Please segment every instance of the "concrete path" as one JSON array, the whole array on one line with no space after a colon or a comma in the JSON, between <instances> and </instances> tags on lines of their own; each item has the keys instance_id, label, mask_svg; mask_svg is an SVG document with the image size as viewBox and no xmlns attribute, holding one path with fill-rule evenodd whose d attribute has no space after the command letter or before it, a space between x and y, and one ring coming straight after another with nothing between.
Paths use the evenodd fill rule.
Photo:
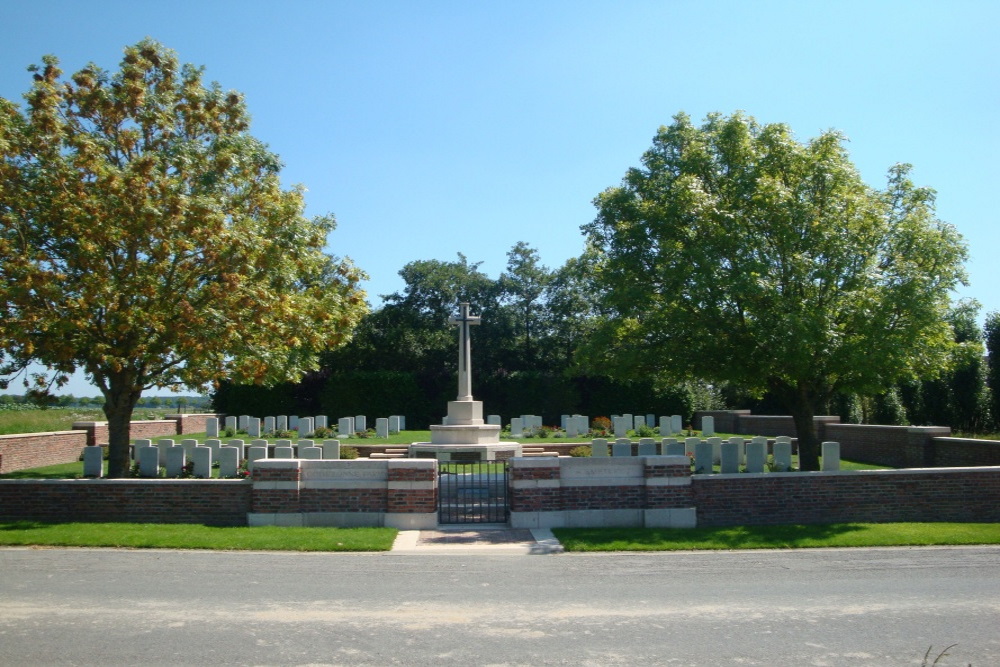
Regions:
<instances>
[{"instance_id":1,"label":"concrete path","mask_svg":"<svg viewBox=\"0 0 1000 667\"><path fill-rule=\"evenodd\" d=\"M474 524L441 527L435 530L422 530L400 531L392 548L392 554L481 554L504 555L542 555L562 553L564 549L550 529L514 529L498 524Z\"/></svg>"}]
</instances>

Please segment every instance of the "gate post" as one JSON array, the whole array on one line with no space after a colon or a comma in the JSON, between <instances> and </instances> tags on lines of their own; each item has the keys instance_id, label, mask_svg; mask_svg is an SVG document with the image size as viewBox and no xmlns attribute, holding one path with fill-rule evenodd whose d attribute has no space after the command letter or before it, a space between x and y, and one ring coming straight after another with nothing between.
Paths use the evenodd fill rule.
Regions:
<instances>
[{"instance_id":1,"label":"gate post","mask_svg":"<svg viewBox=\"0 0 1000 667\"><path fill-rule=\"evenodd\" d=\"M438 463L436 459L388 459L387 504L385 518L385 526L411 530L436 528L438 524L437 518L438 486Z\"/></svg>"}]
</instances>

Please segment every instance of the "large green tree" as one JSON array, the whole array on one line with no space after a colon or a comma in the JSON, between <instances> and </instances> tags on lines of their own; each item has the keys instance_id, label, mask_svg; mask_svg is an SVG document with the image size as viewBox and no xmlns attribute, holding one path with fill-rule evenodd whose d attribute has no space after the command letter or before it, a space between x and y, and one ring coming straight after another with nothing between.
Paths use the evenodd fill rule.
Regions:
<instances>
[{"instance_id":1,"label":"large green tree","mask_svg":"<svg viewBox=\"0 0 1000 667\"><path fill-rule=\"evenodd\" d=\"M598 257L594 276L606 295L607 323L595 340L601 353L617 360L611 367L621 373L647 372L731 382L776 396L795 419L803 469L817 470L819 449L813 417L835 392L874 394L909 375L932 373L946 362L954 338L947 319L950 291L964 280L965 244L954 228L935 218L933 191L913 185L906 164L891 167L884 191L867 186L850 161L841 135L831 130L801 144L785 124L762 124L740 113L729 116L711 114L699 128L684 113L659 130L641 168L630 169L621 184L596 197L597 218L584 228Z\"/></svg>"},{"instance_id":2,"label":"large green tree","mask_svg":"<svg viewBox=\"0 0 1000 667\"><path fill-rule=\"evenodd\" d=\"M82 368L102 392L110 434L110 475L127 474L130 415L144 388L185 386L198 388L222 378L266 384L295 378L315 366L318 352L344 342L367 307L357 282L364 276L349 262L323 253L332 217L304 218L303 189L281 187L279 158L248 132L249 120L242 95L203 83L201 68L179 64L176 54L152 40L128 47L117 73L90 64L64 81L56 58L48 55L34 71L25 109L0 98L0 294L3 305L0 346L6 353L5 373L17 372L34 360L61 374Z\"/></svg>"}]
</instances>

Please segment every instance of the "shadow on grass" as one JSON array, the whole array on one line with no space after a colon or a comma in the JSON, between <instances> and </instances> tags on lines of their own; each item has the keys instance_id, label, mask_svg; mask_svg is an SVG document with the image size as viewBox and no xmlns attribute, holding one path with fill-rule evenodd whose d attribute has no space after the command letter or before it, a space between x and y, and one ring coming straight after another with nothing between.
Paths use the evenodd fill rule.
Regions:
<instances>
[{"instance_id":1,"label":"shadow on grass","mask_svg":"<svg viewBox=\"0 0 1000 667\"><path fill-rule=\"evenodd\" d=\"M833 524L679 528L563 528L552 530L569 550L640 550L687 549L790 548L815 545L819 542L867 529L861 524Z\"/></svg>"}]
</instances>

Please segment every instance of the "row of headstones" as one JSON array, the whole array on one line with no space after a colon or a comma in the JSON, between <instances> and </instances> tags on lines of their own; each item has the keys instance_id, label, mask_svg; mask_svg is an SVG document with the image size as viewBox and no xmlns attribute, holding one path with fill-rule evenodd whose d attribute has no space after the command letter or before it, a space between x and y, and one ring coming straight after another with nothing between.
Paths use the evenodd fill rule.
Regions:
<instances>
[{"instance_id":1,"label":"row of headstones","mask_svg":"<svg viewBox=\"0 0 1000 667\"><path fill-rule=\"evenodd\" d=\"M324 416L309 417L287 416L266 417L262 419L242 414L241 416L229 416L225 418L224 427L232 431L246 431L251 437L258 438L269 433L291 430L297 431L300 438L311 437L317 429L328 428L328 418ZM396 415L388 418L376 419L376 433L378 437L388 437L405 429L405 416ZM363 415L338 419L338 436L346 437L358 432L367 430L367 418ZM207 418L206 423L206 437L217 438L220 434L220 422L218 418Z\"/></svg>"},{"instance_id":2,"label":"row of headstones","mask_svg":"<svg viewBox=\"0 0 1000 667\"><path fill-rule=\"evenodd\" d=\"M656 416L652 414L642 415L625 414L611 416L615 438L625 438L629 430L636 430L642 427L656 428ZM565 432L567 437L586 435L590 430L589 417L582 415L561 415L561 427ZM525 432L529 432L542 426L541 416L523 415L511 419L511 437L521 437ZM683 424L681 415L659 417L659 430L662 437L682 432ZM707 437L715 436L714 417L707 416L702 419L702 436ZM488 424L501 424L500 415L490 415L487 419Z\"/></svg>"},{"instance_id":3,"label":"row of headstones","mask_svg":"<svg viewBox=\"0 0 1000 667\"><path fill-rule=\"evenodd\" d=\"M703 440L691 437L679 442L677 438L664 438L659 444L652 438L643 438L638 441L637 456L678 455L694 456L695 472L711 473L715 463L720 464L720 472L724 474L740 472L740 466L745 464L747 473L764 473L767 456L768 439L764 437L755 437L748 442L740 437L732 437L727 441L714 437ZM791 471L792 461L792 448L791 437L778 436L773 444L774 471ZM822 442L822 471L840 470L840 444L836 442ZM632 457L632 442L625 437L610 444L610 455L614 457ZM591 457L609 457L609 442L605 439L594 439L592 443Z\"/></svg>"},{"instance_id":4,"label":"row of headstones","mask_svg":"<svg viewBox=\"0 0 1000 667\"><path fill-rule=\"evenodd\" d=\"M277 440L274 446L274 457L269 456L270 445L267 440L254 440L247 444L241 439L234 439L225 444L217 439L207 439L203 445L192 439L185 439L178 445L173 439L162 439L154 444L151 440L140 439L135 442L133 450L134 462L138 463L140 477L157 477L161 467L166 468L166 477L179 477L189 462L193 464L193 477L210 478L214 462L219 462L219 477L236 477L241 461L246 461L251 472L253 461L267 458L340 459L340 446L339 440L324 440L319 446L312 440L305 439L293 444L291 440ZM84 447L84 477L103 477L103 449L99 446Z\"/></svg>"}]
</instances>

